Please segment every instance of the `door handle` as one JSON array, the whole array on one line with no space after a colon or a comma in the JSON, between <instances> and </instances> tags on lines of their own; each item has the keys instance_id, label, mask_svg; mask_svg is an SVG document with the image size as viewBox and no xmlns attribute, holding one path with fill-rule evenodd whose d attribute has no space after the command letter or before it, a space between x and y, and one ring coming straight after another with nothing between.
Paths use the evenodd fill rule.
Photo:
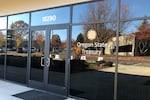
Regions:
<instances>
[{"instance_id":1,"label":"door handle","mask_svg":"<svg viewBox=\"0 0 150 100\"><path fill-rule=\"evenodd\" d=\"M48 68L50 65L50 59L51 58L47 57L47 62L46 63Z\"/></svg>"},{"instance_id":2,"label":"door handle","mask_svg":"<svg viewBox=\"0 0 150 100\"><path fill-rule=\"evenodd\" d=\"M41 66L45 67L44 66L44 63L43 65L44 59L46 57L41 57Z\"/></svg>"},{"instance_id":3,"label":"door handle","mask_svg":"<svg viewBox=\"0 0 150 100\"><path fill-rule=\"evenodd\" d=\"M46 66L49 67L50 65L50 59L51 58L47 57L46 62ZM44 61L45 57L41 57L41 66L43 66L44 68L45 64L44 66Z\"/></svg>"}]
</instances>

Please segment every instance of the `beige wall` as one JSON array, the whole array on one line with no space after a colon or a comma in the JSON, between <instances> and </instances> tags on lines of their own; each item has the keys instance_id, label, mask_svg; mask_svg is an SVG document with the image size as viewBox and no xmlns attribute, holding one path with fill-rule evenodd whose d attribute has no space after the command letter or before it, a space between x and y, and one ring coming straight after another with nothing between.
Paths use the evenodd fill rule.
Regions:
<instances>
[{"instance_id":1,"label":"beige wall","mask_svg":"<svg viewBox=\"0 0 150 100\"><path fill-rule=\"evenodd\" d=\"M88 1L93 1L91 0L0 0L0 16L2 16L6 15L19 13L29 11L42 9L47 8L57 7L66 5L71 4L83 2Z\"/></svg>"}]
</instances>

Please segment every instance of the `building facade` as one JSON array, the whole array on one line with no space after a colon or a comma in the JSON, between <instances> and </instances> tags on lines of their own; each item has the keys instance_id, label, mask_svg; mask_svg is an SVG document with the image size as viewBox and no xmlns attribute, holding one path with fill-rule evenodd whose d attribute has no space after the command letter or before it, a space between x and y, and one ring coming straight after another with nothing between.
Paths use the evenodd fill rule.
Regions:
<instances>
[{"instance_id":1,"label":"building facade","mask_svg":"<svg viewBox=\"0 0 150 100\"><path fill-rule=\"evenodd\" d=\"M35 0L16 2L13 1L11 5L4 6L5 2L0 3L4 9L1 10L0 19L0 78L2 79L20 83L35 88L67 96L72 96L79 99L82 98L89 100L149 100L150 96L149 78L150 74L149 63L150 59L149 54L134 56L134 52L138 49L138 52L148 52L150 48L148 35L144 35L146 38L142 38L144 42L137 42L140 44L135 44L135 38L124 36L124 34L130 34L136 32L143 33L142 29L148 34L150 29L149 27L142 26L149 23L150 13L145 8L145 7L149 8L149 0L137 0L137 3L127 0L75 0L66 1L46 0L44 4L42 0L38 2ZM144 2L144 4L140 6L140 2ZM132 4L136 5L137 8L135 9ZM136 49L135 46L139 45ZM139 9L139 11L135 11Z\"/></svg>"}]
</instances>

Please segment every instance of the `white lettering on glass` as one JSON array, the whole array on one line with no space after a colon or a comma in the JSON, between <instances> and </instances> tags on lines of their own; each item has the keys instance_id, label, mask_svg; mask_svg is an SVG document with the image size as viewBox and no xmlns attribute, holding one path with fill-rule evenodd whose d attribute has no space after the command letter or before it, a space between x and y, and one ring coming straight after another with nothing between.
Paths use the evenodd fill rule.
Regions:
<instances>
[{"instance_id":1,"label":"white lettering on glass","mask_svg":"<svg viewBox=\"0 0 150 100\"><path fill-rule=\"evenodd\" d=\"M77 47L82 47L86 48L91 47L106 47L108 45L105 43L101 43L97 42L91 43L83 43L77 42Z\"/></svg>"},{"instance_id":2,"label":"white lettering on glass","mask_svg":"<svg viewBox=\"0 0 150 100\"><path fill-rule=\"evenodd\" d=\"M46 16L42 17L42 21L44 22L55 21L56 21L57 17L56 19L56 15L49 15L51 16Z\"/></svg>"}]
</instances>

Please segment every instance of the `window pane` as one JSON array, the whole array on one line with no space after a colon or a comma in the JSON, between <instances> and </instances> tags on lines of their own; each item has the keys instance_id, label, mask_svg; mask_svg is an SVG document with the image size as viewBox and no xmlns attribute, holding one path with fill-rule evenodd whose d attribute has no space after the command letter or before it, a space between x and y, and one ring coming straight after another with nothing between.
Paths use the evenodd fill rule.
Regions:
<instances>
[{"instance_id":1,"label":"window pane","mask_svg":"<svg viewBox=\"0 0 150 100\"><path fill-rule=\"evenodd\" d=\"M6 31L0 31L0 78L4 78L4 64L5 54L6 46L5 48L6 40Z\"/></svg>"},{"instance_id":2,"label":"window pane","mask_svg":"<svg viewBox=\"0 0 150 100\"><path fill-rule=\"evenodd\" d=\"M51 84L60 86L65 87L65 65L67 50L68 45L67 44L67 31L68 33L67 29L53 29L52 31L51 29L50 35L51 33L50 38L50 53L49 51L51 58L51 63L49 69L49 78L48 83Z\"/></svg>"},{"instance_id":3,"label":"window pane","mask_svg":"<svg viewBox=\"0 0 150 100\"><path fill-rule=\"evenodd\" d=\"M31 59L31 80L33 80L41 82L43 81L43 74L44 68L45 67L41 66L41 58L44 57L45 44L46 34L46 30L39 30L37 31L32 31L32 41L31 54L32 52Z\"/></svg>"},{"instance_id":4,"label":"window pane","mask_svg":"<svg viewBox=\"0 0 150 100\"><path fill-rule=\"evenodd\" d=\"M119 36L119 41L118 62L118 100L149 100L149 92L150 80L150 56L150 20L146 19L145 20L141 20L133 21L126 22L127 25L122 32L122 36ZM112 72L111 69L106 69L110 72ZM115 43L116 38L114 37L113 39Z\"/></svg>"},{"instance_id":5,"label":"window pane","mask_svg":"<svg viewBox=\"0 0 150 100\"><path fill-rule=\"evenodd\" d=\"M149 7L150 1L148 0L121 0L121 9L122 7L121 11L122 16L126 16L122 14L123 13L127 13L128 14L127 18L142 17L146 16L150 16L150 10L149 12L150 7L150 5Z\"/></svg>"},{"instance_id":6,"label":"window pane","mask_svg":"<svg viewBox=\"0 0 150 100\"><path fill-rule=\"evenodd\" d=\"M26 83L26 73L27 61L28 43L29 39L28 41L29 30L8 30L7 33L7 58L6 60L7 64L6 79L18 82L25 83Z\"/></svg>"},{"instance_id":7,"label":"window pane","mask_svg":"<svg viewBox=\"0 0 150 100\"><path fill-rule=\"evenodd\" d=\"M7 17L0 17L0 29L6 29L7 27Z\"/></svg>"},{"instance_id":8,"label":"window pane","mask_svg":"<svg viewBox=\"0 0 150 100\"><path fill-rule=\"evenodd\" d=\"M69 23L70 19L70 8L68 7L64 7L62 8L50 9L41 11L33 12L31 15L31 26L46 25L56 24Z\"/></svg>"},{"instance_id":9,"label":"window pane","mask_svg":"<svg viewBox=\"0 0 150 100\"><path fill-rule=\"evenodd\" d=\"M25 14L13 15L8 17L8 28L27 28L29 25L29 13L23 13Z\"/></svg>"},{"instance_id":10,"label":"window pane","mask_svg":"<svg viewBox=\"0 0 150 100\"><path fill-rule=\"evenodd\" d=\"M117 8L116 4L117 0L106 0L102 1L91 3L82 4L73 6L73 23L89 22L100 22L112 20L116 20L116 13L117 9L115 8Z\"/></svg>"},{"instance_id":11,"label":"window pane","mask_svg":"<svg viewBox=\"0 0 150 100\"><path fill-rule=\"evenodd\" d=\"M106 37L106 34L109 36L110 33L107 34L107 32L110 30L104 30L106 29L104 24L89 24L91 25L73 26L72 28L71 55L71 95L76 96L87 99L88 100L113 100L113 92L114 74L112 73L108 73L105 69L113 67L113 63L115 63L116 62L112 60L113 55L109 54L107 54L106 49L107 48L106 41L104 43L104 40L108 40L109 37L105 38L105 39L100 38L101 36ZM95 28L95 29L93 28L94 26ZM97 29L96 27L97 25Z\"/></svg>"}]
</instances>

